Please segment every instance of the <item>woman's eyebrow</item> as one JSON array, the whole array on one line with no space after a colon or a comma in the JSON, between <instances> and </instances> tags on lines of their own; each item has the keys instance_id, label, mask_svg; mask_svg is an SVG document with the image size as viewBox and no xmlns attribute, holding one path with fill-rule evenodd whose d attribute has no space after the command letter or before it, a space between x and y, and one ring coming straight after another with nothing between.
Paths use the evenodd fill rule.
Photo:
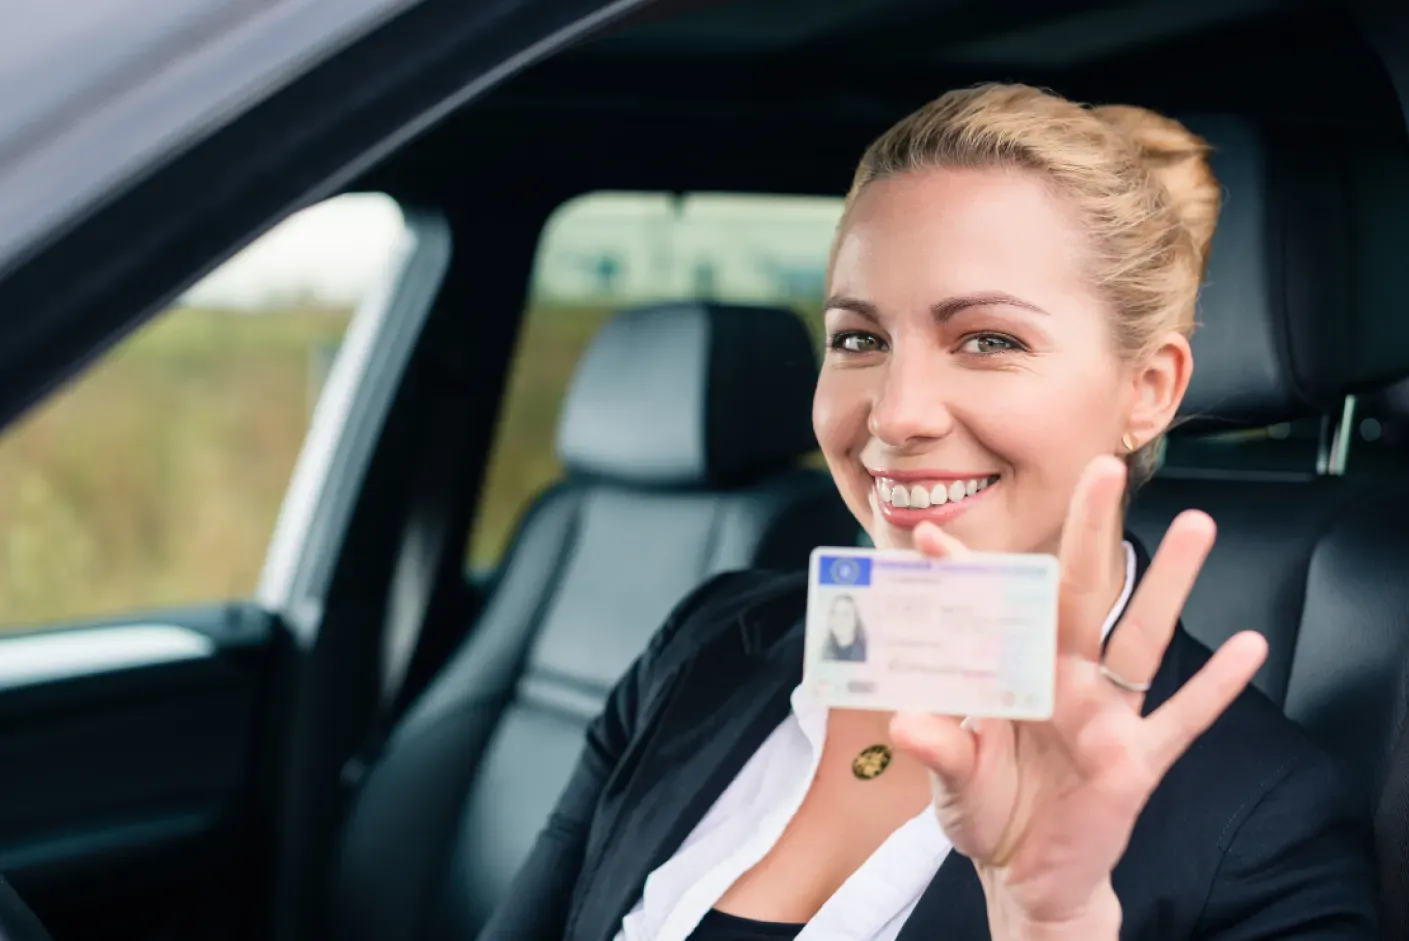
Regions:
<instances>
[{"instance_id":1,"label":"woman's eyebrow","mask_svg":"<svg viewBox=\"0 0 1409 941\"><path fill-rule=\"evenodd\" d=\"M879 322L880 318L877 308L868 302L845 295L833 295L824 302L823 310L847 310L873 322Z\"/></svg>"},{"instance_id":2,"label":"woman's eyebrow","mask_svg":"<svg viewBox=\"0 0 1409 941\"><path fill-rule=\"evenodd\" d=\"M1010 306L1046 315L1047 311L1028 301L1005 292L983 292L955 296L942 300L931 306L931 312L937 323L942 324L964 310L975 307ZM880 317L877 307L869 302L845 295L833 295L825 301L824 310L847 310L873 322L879 323Z\"/></svg>"},{"instance_id":3,"label":"woman's eyebrow","mask_svg":"<svg viewBox=\"0 0 1409 941\"><path fill-rule=\"evenodd\" d=\"M1045 315L1049 312L1030 302L1005 292L984 292L953 297L939 302L931 307L932 313L937 322L942 324L965 309L976 307L1010 306Z\"/></svg>"}]
</instances>

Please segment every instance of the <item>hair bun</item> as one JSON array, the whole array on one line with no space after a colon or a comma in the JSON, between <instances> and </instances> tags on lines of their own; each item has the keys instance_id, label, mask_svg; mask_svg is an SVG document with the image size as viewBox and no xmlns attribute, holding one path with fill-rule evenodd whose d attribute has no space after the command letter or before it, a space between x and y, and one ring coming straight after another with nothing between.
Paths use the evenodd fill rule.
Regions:
<instances>
[{"instance_id":1,"label":"hair bun","mask_svg":"<svg viewBox=\"0 0 1409 941\"><path fill-rule=\"evenodd\" d=\"M1207 264L1209 249L1217 224L1221 201L1221 189L1208 161L1210 144L1174 119L1140 107L1123 105L1112 105L1092 109L1101 122L1121 133L1136 150L1140 160L1155 179L1161 183L1170 196L1173 208L1183 226L1193 238L1203 269Z\"/></svg>"}]
</instances>

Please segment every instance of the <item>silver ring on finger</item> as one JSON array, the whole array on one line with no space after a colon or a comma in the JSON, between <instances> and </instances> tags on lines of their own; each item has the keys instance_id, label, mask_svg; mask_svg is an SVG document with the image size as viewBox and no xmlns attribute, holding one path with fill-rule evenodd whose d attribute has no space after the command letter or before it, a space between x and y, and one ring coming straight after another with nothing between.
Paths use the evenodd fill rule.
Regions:
<instances>
[{"instance_id":1,"label":"silver ring on finger","mask_svg":"<svg viewBox=\"0 0 1409 941\"><path fill-rule=\"evenodd\" d=\"M1128 692L1140 694L1148 692L1152 686L1150 682L1138 683L1130 681L1111 670L1103 661L1099 666L1100 674L1118 688Z\"/></svg>"}]
</instances>

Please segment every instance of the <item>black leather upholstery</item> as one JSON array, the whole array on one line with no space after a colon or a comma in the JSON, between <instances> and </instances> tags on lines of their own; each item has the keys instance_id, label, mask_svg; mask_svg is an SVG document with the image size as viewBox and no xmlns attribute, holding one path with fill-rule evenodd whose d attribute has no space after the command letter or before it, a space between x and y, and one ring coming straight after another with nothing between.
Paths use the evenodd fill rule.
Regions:
<instances>
[{"instance_id":1,"label":"black leather upholstery","mask_svg":"<svg viewBox=\"0 0 1409 941\"><path fill-rule=\"evenodd\" d=\"M1195 338L1195 371L1185 411L1198 417L1179 430L1186 436L1288 420L1309 412L1337 413L1345 395L1409 374L1409 333L1389 291L1398 269L1367 241L1383 238L1405 247L1409 213L1401 213L1397 232L1389 228L1385 206L1399 206L1409 188L1409 159L1401 154L1334 146L1307 150L1304 140L1284 148L1246 123L1220 119L1199 126L1218 146L1215 168L1228 189ZM1403 486L1317 475L1310 454L1302 473L1264 472L1236 465L1246 449L1231 447L1227 467L1165 468L1135 497L1129 525L1152 549L1178 511L1203 508L1219 523L1219 539L1184 612L1187 628L1212 647L1238 629L1256 629L1270 640L1270 657L1255 682L1360 775L1369 801L1377 785L1409 621L1409 494Z\"/></svg>"},{"instance_id":2,"label":"black leather upholstery","mask_svg":"<svg viewBox=\"0 0 1409 941\"><path fill-rule=\"evenodd\" d=\"M0 877L0 941L51 941L51 937L38 918L20 898L8 881Z\"/></svg>"},{"instance_id":3,"label":"black leather upholstery","mask_svg":"<svg viewBox=\"0 0 1409 941\"><path fill-rule=\"evenodd\" d=\"M1346 393L1381 388L1409 374L1409 319L1400 315L1403 290L1401 272L1409 227L1409 173L1405 155L1393 146L1328 138L1312 143L1304 132L1286 139L1233 115L1186 118L1188 124L1215 144L1210 162L1225 191L1224 208L1214 240L1194 338L1195 376L1183 404L1183 433L1200 433L1286 421L1299 415L1336 411Z\"/></svg>"},{"instance_id":4,"label":"black leather upholstery","mask_svg":"<svg viewBox=\"0 0 1409 941\"><path fill-rule=\"evenodd\" d=\"M1184 621L1191 633L1214 648L1238 630L1255 629L1269 639L1269 658L1254 682L1327 748L1346 761L1362 783L1368 802L1376 790L1391 720L1393 697L1409 631L1409 557L1409 496L1402 487L1332 478L1296 480L1277 475L1231 473L1183 478L1174 473L1157 477L1138 495L1130 517L1131 528L1152 549L1176 513L1194 507L1208 512L1218 524L1219 538L1185 609Z\"/></svg>"},{"instance_id":5,"label":"black leather upholstery","mask_svg":"<svg viewBox=\"0 0 1409 941\"><path fill-rule=\"evenodd\" d=\"M794 314L778 310L681 303L626 313L603 330L584 358L563 412L559 447L570 478L538 499L521 524L488 607L469 638L401 721L361 788L345 833L333 897L335 938L383 941L473 938L523 859L566 782L587 726L606 694L683 595L716 572L750 566L801 569L814 545L854 542L856 527L825 474L791 466L814 446L808 409L817 366L809 334Z\"/></svg>"},{"instance_id":6,"label":"black leather upholstery","mask_svg":"<svg viewBox=\"0 0 1409 941\"><path fill-rule=\"evenodd\" d=\"M1409 941L1409 721L1409 668L1401 673L1398 694L1395 702L1390 740L1392 746L1384 771L1386 782L1375 815L1376 842L1379 859L1381 898L1386 901L1381 935L1387 941Z\"/></svg>"},{"instance_id":7,"label":"black leather upholstery","mask_svg":"<svg viewBox=\"0 0 1409 941\"><path fill-rule=\"evenodd\" d=\"M775 468L816 447L808 417L817 365L806 328L798 317L760 308L682 303L649 307L625 313L607 325L581 362L560 419L559 455L573 473L650 486L727 485Z\"/></svg>"}]
</instances>

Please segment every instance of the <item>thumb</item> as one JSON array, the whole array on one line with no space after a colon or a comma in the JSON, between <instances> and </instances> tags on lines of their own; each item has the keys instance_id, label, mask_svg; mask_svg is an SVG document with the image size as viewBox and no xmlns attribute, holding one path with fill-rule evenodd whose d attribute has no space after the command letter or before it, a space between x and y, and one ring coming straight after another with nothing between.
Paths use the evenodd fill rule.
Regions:
<instances>
[{"instance_id":1,"label":"thumb","mask_svg":"<svg viewBox=\"0 0 1409 941\"><path fill-rule=\"evenodd\" d=\"M898 712L891 718L890 734L895 746L924 764L936 775L937 784L952 795L963 789L973 775L977 762L977 740L958 717Z\"/></svg>"},{"instance_id":2,"label":"thumb","mask_svg":"<svg viewBox=\"0 0 1409 941\"><path fill-rule=\"evenodd\" d=\"M958 539L946 532L935 523L927 521L914 528L913 537L915 547L928 556L940 558L960 558L970 554L970 550Z\"/></svg>"}]
</instances>

